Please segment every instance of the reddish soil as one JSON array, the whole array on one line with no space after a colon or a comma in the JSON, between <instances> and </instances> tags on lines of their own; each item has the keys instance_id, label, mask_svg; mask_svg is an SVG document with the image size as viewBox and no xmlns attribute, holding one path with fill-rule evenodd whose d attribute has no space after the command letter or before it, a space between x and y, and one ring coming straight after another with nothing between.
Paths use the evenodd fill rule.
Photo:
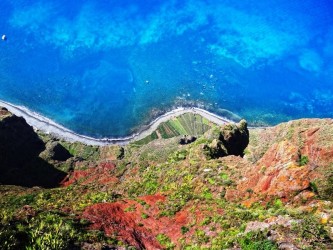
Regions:
<instances>
[{"instance_id":1,"label":"reddish soil","mask_svg":"<svg viewBox=\"0 0 333 250\"><path fill-rule=\"evenodd\" d=\"M269 138L270 143L263 156L246 171L244 171L243 179L237 182L237 188L227 190L226 197L229 200L243 200L243 204L250 205L256 201L261 200L265 197L279 197L283 199L288 199L297 193L310 188L310 182L317 178L323 178L321 170L332 164L333 154L333 144L329 139L332 132L333 121L329 119L324 120L308 119L299 120L279 125L275 127L266 129L259 138ZM306 156L309 161L300 167L300 156ZM248 190L253 190L253 194L249 195Z\"/></svg>"},{"instance_id":2,"label":"reddish soil","mask_svg":"<svg viewBox=\"0 0 333 250\"><path fill-rule=\"evenodd\" d=\"M81 217L89 220L92 224L89 229L98 230L103 230L109 236L114 236L119 240L141 249L163 249L155 237L159 234L163 234L169 237L171 241L175 244L176 248L181 248L179 241L180 237L186 239L186 237L195 234L195 228L188 228L191 230L183 234L181 228L190 224L194 221L199 223L212 212L207 212L208 208L195 207L194 212L190 212L191 209L187 208L177 212L174 216L170 217L165 216L161 217L158 204L165 201L166 198L163 195L158 194L139 197L138 201L128 200L111 203L96 204L86 208ZM222 211L214 211L214 213L222 213ZM202 226L203 230L209 230Z\"/></svg>"},{"instance_id":3,"label":"reddish soil","mask_svg":"<svg viewBox=\"0 0 333 250\"><path fill-rule=\"evenodd\" d=\"M117 183L119 179L114 176L113 172L116 166L112 163L108 162L102 162L104 163L100 163L97 167L88 168L83 170L75 170L69 173L66 177L60 184L65 187L73 184L76 183L80 182L81 185L86 185L92 183L108 184L109 183Z\"/></svg>"}]
</instances>

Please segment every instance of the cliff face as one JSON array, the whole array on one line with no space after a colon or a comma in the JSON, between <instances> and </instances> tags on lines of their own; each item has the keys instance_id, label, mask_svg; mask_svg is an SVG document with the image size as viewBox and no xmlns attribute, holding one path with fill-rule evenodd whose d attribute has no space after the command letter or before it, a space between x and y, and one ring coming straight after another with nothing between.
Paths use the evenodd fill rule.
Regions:
<instances>
[{"instance_id":1,"label":"cliff face","mask_svg":"<svg viewBox=\"0 0 333 250\"><path fill-rule=\"evenodd\" d=\"M3 171L10 168L17 168L21 169L25 167L30 163L32 159L37 157L40 152L44 150L44 145L38 136L34 131L32 127L27 124L24 118L15 116L11 114L6 110L2 108L0 115L0 153L1 170Z\"/></svg>"},{"instance_id":2,"label":"cliff face","mask_svg":"<svg viewBox=\"0 0 333 250\"><path fill-rule=\"evenodd\" d=\"M15 116L2 107L0 113L0 169L1 173L0 178L0 183L5 184L13 184L27 186L32 186L36 185L45 186L50 186L57 185L57 181L59 181L59 177L65 175L38 157L41 152L45 149L44 143L34 131L32 127L27 124L24 118ZM44 173L47 176L43 176Z\"/></svg>"},{"instance_id":3,"label":"cliff face","mask_svg":"<svg viewBox=\"0 0 333 250\"><path fill-rule=\"evenodd\" d=\"M0 243L5 243L1 235L12 235L12 245L18 248L33 245L36 240L28 233L22 238L22 230L18 233L14 225L18 223L28 232L44 226L43 232L53 232L52 237L67 248L100 249L107 247L132 246L138 249L173 249L196 248L223 249L227 248L256 249L330 249L332 245L331 218L333 214L332 196L333 188L333 119L304 119L281 124L270 128L248 130L245 122L213 128L189 144L179 144L179 138L146 140L150 143L134 143L124 147L116 146L96 147L56 140L46 135L37 136L25 122L2 109L0 115L1 168L11 173L20 165L24 174L33 169L31 177L42 174L46 180L55 182L62 187L54 189L28 189L0 186L0 210L2 214L14 213L0 221ZM217 154L207 156L207 148L212 149L215 144L219 146ZM45 220L47 225L66 225L56 232L52 226L45 227ZM51 169L59 174L46 175L45 169ZM55 168L67 170L67 177ZM37 236L40 241L47 242L41 235ZM44 164L36 168L38 162ZM8 174L1 179L9 178Z\"/></svg>"}]
</instances>

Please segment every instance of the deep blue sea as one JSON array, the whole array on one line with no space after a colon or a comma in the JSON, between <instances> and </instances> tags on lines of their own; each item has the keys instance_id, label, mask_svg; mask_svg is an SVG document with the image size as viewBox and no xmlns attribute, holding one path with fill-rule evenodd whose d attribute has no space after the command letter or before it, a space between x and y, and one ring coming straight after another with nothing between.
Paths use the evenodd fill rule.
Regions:
<instances>
[{"instance_id":1,"label":"deep blue sea","mask_svg":"<svg viewBox=\"0 0 333 250\"><path fill-rule=\"evenodd\" d=\"M0 35L6 34L7 41L0 40L0 99L19 105L23 105L79 133L97 137L114 137L128 135L162 111L184 105L197 106L227 116L226 110L246 119L253 125L271 125L292 119L304 117L333 117L333 2L329 0L173 0L166 1L152 0L84 0L80 1L68 0L0 0Z\"/></svg>"}]
</instances>

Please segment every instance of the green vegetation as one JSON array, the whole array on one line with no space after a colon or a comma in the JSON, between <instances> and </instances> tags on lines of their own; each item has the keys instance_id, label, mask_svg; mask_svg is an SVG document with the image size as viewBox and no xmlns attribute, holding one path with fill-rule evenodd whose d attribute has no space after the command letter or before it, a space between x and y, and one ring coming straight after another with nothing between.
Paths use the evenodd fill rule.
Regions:
<instances>
[{"instance_id":1,"label":"green vegetation","mask_svg":"<svg viewBox=\"0 0 333 250\"><path fill-rule=\"evenodd\" d=\"M187 227L186 226L182 226L181 228L181 232L182 234L186 234L190 229Z\"/></svg>"},{"instance_id":2,"label":"green vegetation","mask_svg":"<svg viewBox=\"0 0 333 250\"><path fill-rule=\"evenodd\" d=\"M300 223L293 224L292 233L298 235L299 237L306 238L308 242L307 250L308 249L331 249L332 245L332 241L327 231L324 226L324 225L318 223L318 219L314 216L310 215L303 218Z\"/></svg>"},{"instance_id":3,"label":"green vegetation","mask_svg":"<svg viewBox=\"0 0 333 250\"><path fill-rule=\"evenodd\" d=\"M142 219L146 219L149 218L149 215L148 215L144 213L142 213L141 217Z\"/></svg>"},{"instance_id":4,"label":"green vegetation","mask_svg":"<svg viewBox=\"0 0 333 250\"><path fill-rule=\"evenodd\" d=\"M302 166L307 165L305 164L309 163L309 159L308 156L302 155L301 154L299 161L299 165Z\"/></svg>"},{"instance_id":5,"label":"green vegetation","mask_svg":"<svg viewBox=\"0 0 333 250\"><path fill-rule=\"evenodd\" d=\"M211 126L208 120L198 115L190 113L186 113L181 115L159 125L156 131L155 131L150 135L138 141L131 143L134 145L141 146L159 138L159 136L164 139L175 137L181 135L189 135L198 136L202 135L209 130Z\"/></svg>"},{"instance_id":6,"label":"green vegetation","mask_svg":"<svg viewBox=\"0 0 333 250\"><path fill-rule=\"evenodd\" d=\"M177 151L172 155L170 156L169 161L170 163L175 162L181 161L186 159L187 154L188 154L187 150L179 150L181 151Z\"/></svg>"},{"instance_id":7,"label":"green vegetation","mask_svg":"<svg viewBox=\"0 0 333 250\"><path fill-rule=\"evenodd\" d=\"M174 249L175 245L173 244L169 238L169 237L164 234L158 234L156 238L157 238L158 242L164 247L167 249Z\"/></svg>"},{"instance_id":8,"label":"green vegetation","mask_svg":"<svg viewBox=\"0 0 333 250\"><path fill-rule=\"evenodd\" d=\"M74 156L66 161L49 163L69 173L62 185L56 188L30 187L32 188L0 185L0 241L1 249L79 249L83 247L90 249L114 248L120 246L128 249L139 248L160 244L166 249L275 249L285 241L301 249L328 249L332 246L331 222L333 205L327 200L332 200L333 187L332 162L324 166L318 164L312 169L307 156L299 156L294 148L279 149L278 157L286 152L288 164L265 161L257 162L275 142L284 142L284 138L296 138L298 146L299 138L295 135L297 128L282 130L262 137L257 130L252 136L253 141L243 152L246 157L231 156L206 159L203 146L209 145L211 150L215 150L212 144L215 138L220 136L221 128L217 127L207 130L211 126L208 121L192 114L185 114L161 125L156 132L142 140L123 147L117 146L93 147L77 143L59 142ZM314 173L315 179L306 180L302 190L297 190L298 176L292 175L294 179L282 178L285 171L302 171L302 168L294 167L295 163L301 165L307 165ZM186 145L179 145L179 138L169 138L181 134L198 135L196 142ZM270 192L260 191L261 184L273 177L279 176L279 181L287 181L268 188ZM296 185L295 189L288 193L284 189L286 185ZM289 152L296 152L290 165ZM276 136L272 143L261 139L273 137ZM45 135L42 139L47 143L52 139ZM225 131L234 131L235 127L230 125ZM315 158L309 153L311 161Z\"/></svg>"},{"instance_id":9,"label":"green vegetation","mask_svg":"<svg viewBox=\"0 0 333 250\"><path fill-rule=\"evenodd\" d=\"M243 236L238 239L238 242L242 250L277 250L278 248L277 244L267 239L267 236L262 231L259 231L255 232L250 232Z\"/></svg>"},{"instance_id":10,"label":"green vegetation","mask_svg":"<svg viewBox=\"0 0 333 250\"><path fill-rule=\"evenodd\" d=\"M97 160L99 155L98 148L97 146L88 146L82 143L77 142L73 143L65 142L66 141L61 141L62 146L68 150L71 155L81 158L85 160Z\"/></svg>"},{"instance_id":11,"label":"green vegetation","mask_svg":"<svg viewBox=\"0 0 333 250\"><path fill-rule=\"evenodd\" d=\"M28 217L19 219L4 217L3 213L1 217L0 230L0 244L2 249L25 249L30 250L35 249L42 250L47 249L58 250L74 248L78 246L78 242L93 240L116 243L116 241L107 238L100 232L83 230L87 225L83 222L67 217L60 213L50 212L42 212L32 217Z\"/></svg>"},{"instance_id":12,"label":"green vegetation","mask_svg":"<svg viewBox=\"0 0 333 250\"><path fill-rule=\"evenodd\" d=\"M140 146L145 145L154 140L158 139L158 135L157 134L155 130L153 133L146 137L140 140L136 141L131 144Z\"/></svg>"}]
</instances>

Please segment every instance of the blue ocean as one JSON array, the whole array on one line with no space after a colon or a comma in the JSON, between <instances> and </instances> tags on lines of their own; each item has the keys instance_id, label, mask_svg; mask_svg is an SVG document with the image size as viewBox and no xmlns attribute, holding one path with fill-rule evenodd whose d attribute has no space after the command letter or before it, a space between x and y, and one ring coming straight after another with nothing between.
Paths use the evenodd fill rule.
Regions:
<instances>
[{"instance_id":1,"label":"blue ocean","mask_svg":"<svg viewBox=\"0 0 333 250\"><path fill-rule=\"evenodd\" d=\"M306 117L333 117L333 2L329 0L241 0L171 0L167 1L153 0L94 0L71 1L57 0L0 0L0 35L7 39L0 40L0 99L29 108L78 133L96 137L117 137L129 135L160 114L179 106L191 106L200 107L232 119L245 118L252 125L273 125L283 121Z\"/></svg>"}]
</instances>

